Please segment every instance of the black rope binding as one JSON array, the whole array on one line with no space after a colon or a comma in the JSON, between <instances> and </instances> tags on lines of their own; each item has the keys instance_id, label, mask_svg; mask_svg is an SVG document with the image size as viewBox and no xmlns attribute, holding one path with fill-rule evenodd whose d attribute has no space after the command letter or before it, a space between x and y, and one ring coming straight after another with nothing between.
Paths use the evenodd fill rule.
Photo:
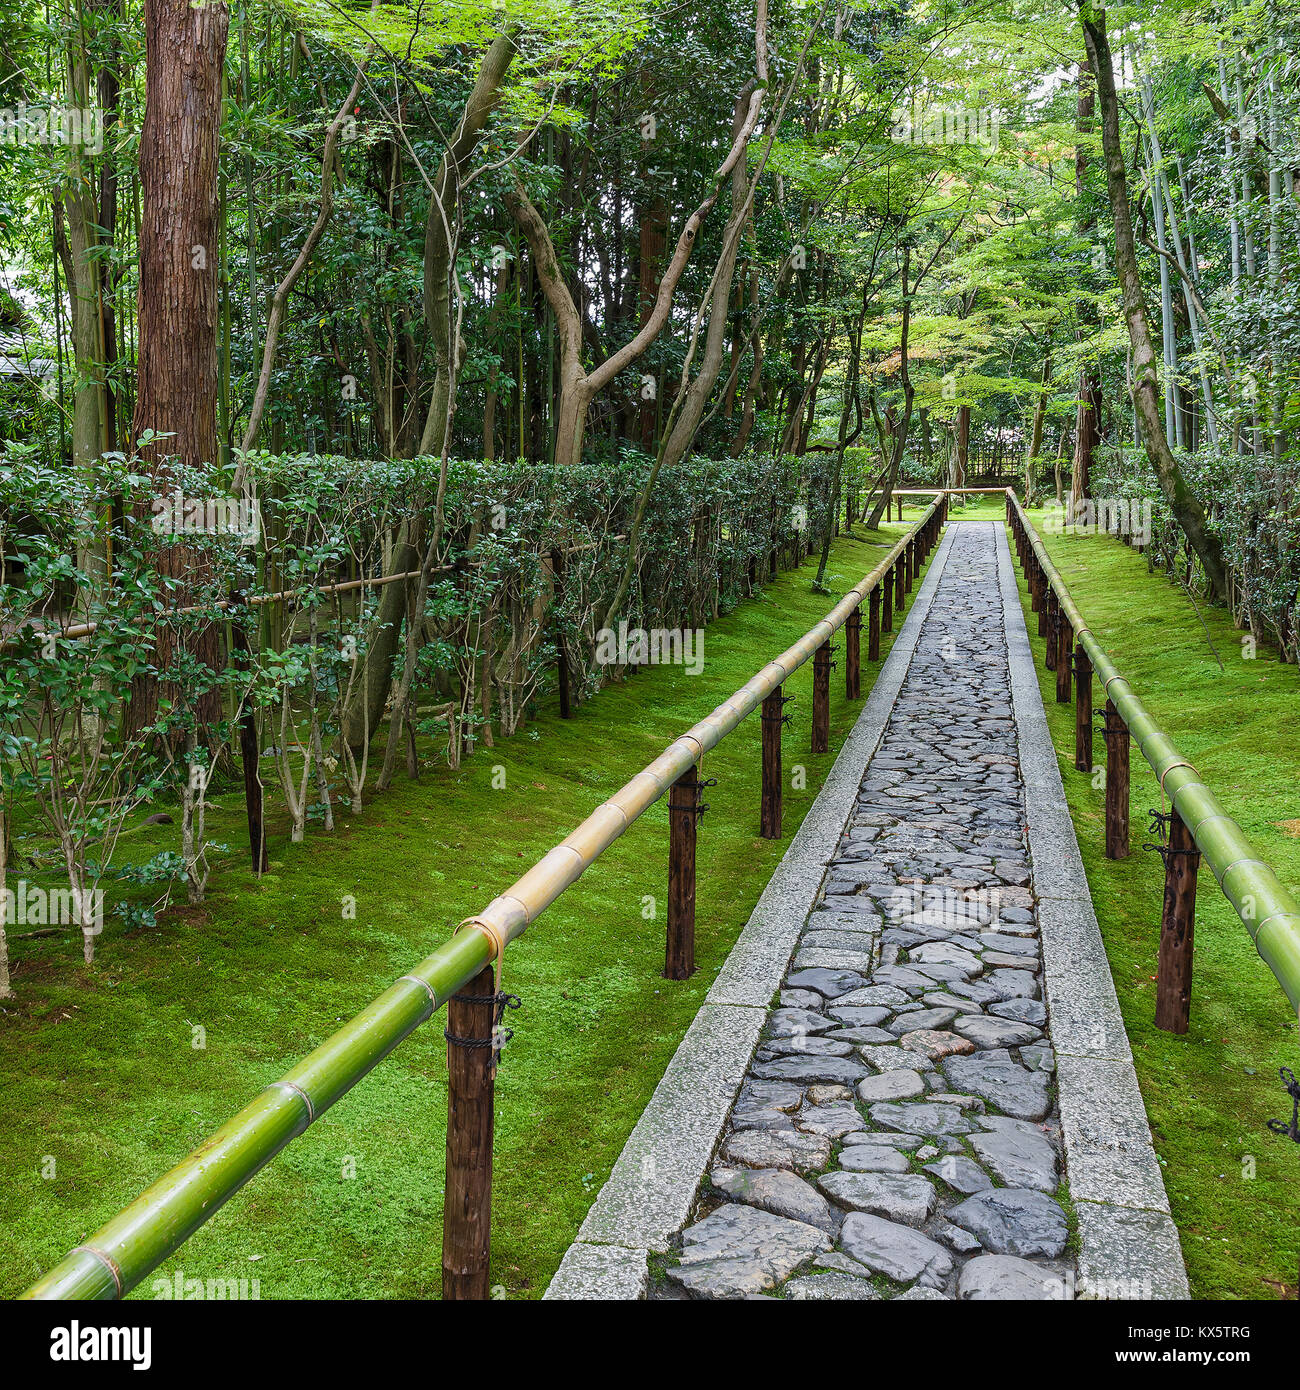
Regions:
<instances>
[{"instance_id":1,"label":"black rope binding","mask_svg":"<svg viewBox=\"0 0 1300 1390\"><path fill-rule=\"evenodd\" d=\"M521 997L505 992L499 992L488 995L457 994L451 997L461 1002L482 1004L491 1003L495 1005L491 1035L486 1038L466 1038L455 1035L444 1027L444 1037L448 1043L467 1049L493 1048L493 1064L498 1060L501 1051L514 1035L514 1029L501 1027L501 1022L507 1008L512 1010L521 1007Z\"/></svg>"},{"instance_id":2,"label":"black rope binding","mask_svg":"<svg viewBox=\"0 0 1300 1390\"><path fill-rule=\"evenodd\" d=\"M1293 1111L1289 1127L1284 1120L1271 1119L1266 1122L1270 1130L1290 1139L1294 1142L1300 1143L1300 1084L1290 1067L1279 1067L1279 1074L1287 1091L1293 1099Z\"/></svg>"},{"instance_id":3,"label":"black rope binding","mask_svg":"<svg viewBox=\"0 0 1300 1390\"><path fill-rule=\"evenodd\" d=\"M1149 808L1151 822L1148 832L1160 836L1160 843L1144 843L1143 850L1158 852L1167 866L1170 856L1181 855L1199 855L1200 851L1197 847L1186 849L1174 849L1167 842L1174 815L1173 811L1163 812L1154 808Z\"/></svg>"},{"instance_id":4,"label":"black rope binding","mask_svg":"<svg viewBox=\"0 0 1300 1390\"><path fill-rule=\"evenodd\" d=\"M765 724L775 723L783 726L792 722L792 716L781 712L775 715L770 715L760 710L760 721ZM782 712L785 705L796 699L795 695L782 695L779 700ZM762 703L766 704L766 700Z\"/></svg>"}]
</instances>

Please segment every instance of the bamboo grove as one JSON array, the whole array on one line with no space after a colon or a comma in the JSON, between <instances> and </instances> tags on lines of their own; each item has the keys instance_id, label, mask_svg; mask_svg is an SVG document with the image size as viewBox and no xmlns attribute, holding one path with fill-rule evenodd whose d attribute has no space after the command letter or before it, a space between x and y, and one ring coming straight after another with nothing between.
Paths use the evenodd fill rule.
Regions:
<instances>
[{"instance_id":1,"label":"bamboo grove","mask_svg":"<svg viewBox=\"0 0 1300 1390\"><path fill-rule=\"evenodd\" d=\"M0 879L18 859L65 879L79 903L119 872L198 900L211 867L203 813L210 779L237 781L240 740L249 737L296 840L431 760L457 761L516 733L562 678L580 700L637 664L600 661L599 635L616 627L698 627L810 551L823 585L831 536L881 525L898 484L1009 482L1074 514L1094 496L1152 504L1149 559L1294 662L1299 654L1300 96L1296 0L1100 9L1048 3L528 0L509 6L265 0L0 0L0 620L5 656L0 684ZM116 848L145 815L167 813L178 823L176 851L121 869Z\"/></svg>"}]
</instances>

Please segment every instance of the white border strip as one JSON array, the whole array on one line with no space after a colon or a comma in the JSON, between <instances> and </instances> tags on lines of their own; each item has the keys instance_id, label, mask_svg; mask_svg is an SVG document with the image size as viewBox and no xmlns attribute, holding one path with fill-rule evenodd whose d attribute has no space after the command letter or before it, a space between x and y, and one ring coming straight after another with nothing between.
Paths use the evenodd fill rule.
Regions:
<instances>
[{"instance_id":1,"label":"white border strip","mask_svg":"<svg viewBox=\"0 0 1300 1390\"><path fill-rule=\"evenodd\" d=\"M860 715L846 739L823 786L760 897L749 920L672 1059L543 1297L549 1300L629 1300L646 1296L650 1252L663 1253L687 1221L754 1051L769 1008L851 814L866 769L879 744L907 672L951 546L951 531L946 530Z\"/></svg>"},{"instance_id":2,"label":"white border strip","mask_svg":"<svg viewBox=\"0 0 1300 1390\"><path fill-rule=\"evenodd\" d=\"M1056 1053L1058 1092L1068 1185L1079 1221L1078 1294L1082 1298L1161 1300L1190 1298L1177 1230L1173 1223L1099 926L1095 914L1048 724L1004 524L995 525L1013 700L1044 967L1044 994L1048 1006L1050 1041Z\"/></svg>"}]
</instances>

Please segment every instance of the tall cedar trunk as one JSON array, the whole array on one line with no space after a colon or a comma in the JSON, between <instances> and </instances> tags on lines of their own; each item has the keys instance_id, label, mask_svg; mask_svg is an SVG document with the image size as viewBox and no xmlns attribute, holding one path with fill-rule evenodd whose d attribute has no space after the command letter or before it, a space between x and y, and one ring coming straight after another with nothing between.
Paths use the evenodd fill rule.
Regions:
<instances>
[{"instance_id":1,"label":"tall cedar trunk","mask_svg":"<svg viewBox=\"0 0 1300 1390\"><path fill-rule=\"evenodd\" d=\"M1219 598L1228 594L1228 580L1219 539L1208 531L1204 508L1187 483L1165 437L1159 378L1147 307L1140 281L1134 232L1129 208L1126 170L1119 128L1119 108L1104 11L1094 11L1085 0L1080 10L1091 65L1096 79L1115 236L1116 271L1122 288L1124 313L1133 350L1132 394L1146 452L1170 509L1203 565L1211 594Z\"/></svg>"},{"instance_id":2,"label":"tall cedar trunk","mask_svg":"<svg viewBox=\"0 0 1300 1390\"><path fill-rule=\"evenodd\" d=\"M142 462L157 479L156 492L168 491L172 461L184 467L210 465L217 459L218 183L222 72L228 31L228 8L218 0L194 8L188 0L145 0L146 106L139 151L140 199L137 396L133 420L133 439L150 430L171 435L142 451ZM163 573L183 581L209 578L209 563L187 546L175 545L162 552L158 562ZM131 722L136 728L156 717L158 684L144 679L133 692ZM192 655L217 670L221 665L219 627L211 625L188 642ZM205 724L220 717L220 692L215 687L199 700L198 715ZM163 639L155 658L160 666L170 663L172 653ZM177 605L185 603L185 585L172 596ZM141 503L138 514L148 516L148 503Z\"/></svg>"},{"instance_id":3,"label":"tall cedar trunk","mask_svg":"<svg viewBox=\"0 0 1300 1390\"><path fill-rule=\"evenodd\" d=\"M1070 497L1071 513L1079 502L1089 494L1094 457L1100 438L1101 383L1097 363L1085 362L1079 373ZM1081 143L1076 147L1075 175L1077 204L1084 210L1079 222L1079 235L1087 242L1092 242L1096 228L1096 216L1087 201L1087 170L1090 161L1086 147ZM1092 131L1095 106L1095 91L1086 62L1080 62L1078 70L1078 92L1076 110L1076 130L1083 135ZM1081 303L1078 316L1081 326L1095 327L1099 321L1096 305Z\"/></svg>"}]
</instances>

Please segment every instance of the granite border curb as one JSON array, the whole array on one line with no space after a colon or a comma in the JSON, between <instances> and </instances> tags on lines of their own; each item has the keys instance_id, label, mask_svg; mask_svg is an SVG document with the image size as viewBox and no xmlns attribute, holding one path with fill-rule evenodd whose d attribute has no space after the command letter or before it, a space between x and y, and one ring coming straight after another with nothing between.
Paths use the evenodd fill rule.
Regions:
<instances>
[{"instance_id":1,"label":"granite border curb","mask_svg":"<svg viewBox=\"0 0 1300 1390\"><path fill-rule=\"evenodd\" d=\"M672 1238L686 1223L761 1032L765 1018L849 817L865 770L882 737L908 669L950 549L953 532L946 528L899 633L825 782L773 874L689 1028L544 1294L544 1300L631 1300L646 1297L650 1255L668 1251Z\"/></svg>"},{"instance_id":2,"label":"granite border curb","mask_svg":"<svg viewBox=\"0 0 1300 1390\"><path fill-rule=\"evenodd\" d=\"M1057 1084L1067 1180L1079 1221L1078 1297L1088 1299L1161 1300L1190 1298L1178 1234L1173 1222L1082 861L1047 720L1005 527L994 524L1030 851L1044 963L1044 996L1048 1007L1050 1037L1057 1059Z\"/></svg>"}]
</instances>

